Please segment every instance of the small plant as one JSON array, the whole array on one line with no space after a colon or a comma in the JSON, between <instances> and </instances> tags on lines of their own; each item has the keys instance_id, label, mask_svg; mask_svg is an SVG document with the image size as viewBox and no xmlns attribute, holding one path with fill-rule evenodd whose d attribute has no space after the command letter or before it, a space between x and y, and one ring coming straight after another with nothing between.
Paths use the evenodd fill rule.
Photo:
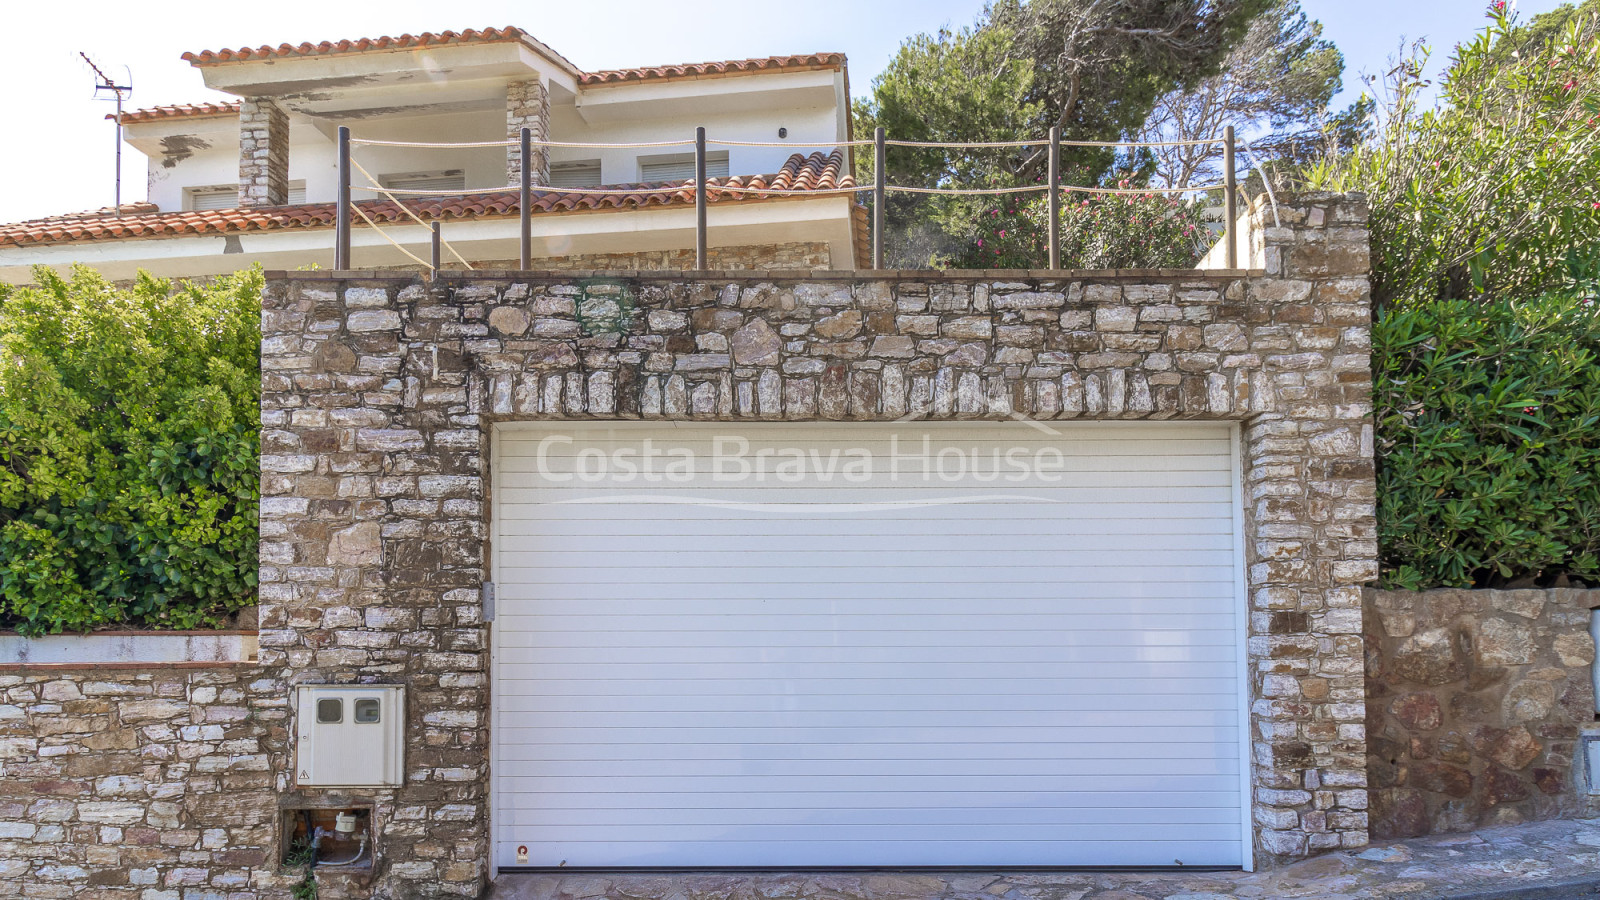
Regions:
<instances>
[{"instance_id":1,"label":"small plant","mask_svg":"<svg viewBox=\"0 0 1600 900\"><path fill-rule=\"evenodd\" d=\"M290 887L291 896L296 900L317 900L318 892L314 874L314 864L316 856L316 850L309 836L303 836L292 841L290 850L284 855L283 864L286 868L295 869L304 868L304 876L301 881Z\"/></svg>"}]
</instances>

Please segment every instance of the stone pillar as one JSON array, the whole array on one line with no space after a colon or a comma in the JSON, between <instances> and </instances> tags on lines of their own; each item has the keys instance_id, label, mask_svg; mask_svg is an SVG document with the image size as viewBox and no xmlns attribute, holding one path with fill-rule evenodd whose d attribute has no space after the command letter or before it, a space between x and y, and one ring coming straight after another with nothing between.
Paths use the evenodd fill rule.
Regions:
<instances>
[{"instance_id":1,"label":"stone pillar","mask_svg":"<svg viewBox=\"0 0 1600 900\"><path fill-rule=\"evenodd\" d=\"M1276 224L1264 197L1246 214L1249 251L1240 258L1266 274L1247 279L1246 308L1249 351L1259 356L1261 387L1253 396L1255 415L1245 421L1243 441L1245 540L1250 596L1249 624L1254 804L1258 863L1366 844L1368 835L1362 586L1378 577L1371 402L1369 245L1366 202L1362 196L1320 194L1283 199Z\"/></svg>"},{"instance_id":2,"label":"stone pillar","mask_svg":"<svg viewBox=\"0 0 1600 900\"><path fill-rule=\"evenodd\" d=\"M288 199L289 122L286 113L274 101L264 98L243 98L240 109L240 167L238 201L240 208L285 205Z\"/></svg>"},{"instance_id":3,"label":"stone pillar","mask_svg":"<svg viewBox=\"0 0 1600 900\"><path fill-rule=\"evenodd\" d=\"M549 105L547 87L539 80L511 82L507 87L507 137L514 142L519 141L521 128L526 127L531 129L533 139L537 141L549 138ZM531 151L532 184L549 184L548 153L544 148L536 147ZM513 143L507 150L507 185L520 185L522 163L519 144Z\"/></svg>"}]
</instances>

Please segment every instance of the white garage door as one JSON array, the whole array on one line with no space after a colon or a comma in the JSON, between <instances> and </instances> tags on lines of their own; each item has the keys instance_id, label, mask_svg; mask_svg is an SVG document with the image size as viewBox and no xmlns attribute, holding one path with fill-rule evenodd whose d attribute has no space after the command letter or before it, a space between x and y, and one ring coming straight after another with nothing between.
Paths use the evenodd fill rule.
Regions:
<instances>
[{"instance_id":1,"label":"white garage door","mask_svg":"<svg viewBox=\"0 0 1600 900\"><path fill-rule=\"evenodd\" d=\"M499 867L1169 866L1245 864L1241 745L1241 619L1235 452L1227 425L1143 423L1066 425L1049 434L1023 423L764 424L570 423L498 430L495 443L494 838Z\"/></svg>"}]
</instances>

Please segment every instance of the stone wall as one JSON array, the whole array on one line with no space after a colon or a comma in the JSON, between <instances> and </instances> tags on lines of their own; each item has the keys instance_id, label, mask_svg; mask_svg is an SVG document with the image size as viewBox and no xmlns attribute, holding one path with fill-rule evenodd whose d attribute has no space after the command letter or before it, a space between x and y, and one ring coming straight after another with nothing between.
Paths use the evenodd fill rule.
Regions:
<instances>
[{"instance_id":1,"label":"stone wall","mask_svg":"<svg viewBox=\"0 0 1600 900\"><path fill-rule=\"evenodd\" d=\"M1360 584L1375 577L1365 205L1359 198L1323 195L1296 199L1262 238L1275 251L1269 271L1061 273L699 273L695 282L673 274L448 273L435 283L377 273L271 273L263 317L262 662L292 682L405 682L410 688L407 783L376 801L392 811L380 887L399 895L475 895L487 874L487 634L478 593L485 577L488 425L513 419L892 420L918 408L930 418L1192 418L1243 422L1254 815L1258 863L1367 842Z\"/></svg>"},{"instance_id":2,"label":"stone wall","mask_svg":"<svg viewBox=\"0 0 1600 900\"><path fill-rule=\"evenodd\" d=\"M1574 764L1580 729L1596 721L1590 666L1596 651L1589 633L1590 609L1600 605L1600 590L1437 590L1423 593L1368 590L1366 621L1369 757L1375 837L1409 837L1560 816L1588 809L1587 796L1578 786L1583 774Z\"/></svg>"},{"instance_id":3,"label":"stone wall","mask_svg":"<svg viewBox=\"0 0 1600 900\"><path fill-rule=\"evenodd\" d=\"M282 682L249 664L148 669L107 666L78 669L6 667L0 674L0 896L89 900L248 900L277 884L277 801L269 751L284 746L287 697Z\"/></svg>"},{"instance_id":4,"label":"stone wall","mask_svg":"<svg viewBox=\"0 0 1600 900\"><path fill-rule=\"evenodd\" d=\"M283 109L268 98L244 98L241 102L239 123L240 163L238 203L240 207L276 206L286 204L288 199L289 120Z\"/></svg>"}]
</instances>

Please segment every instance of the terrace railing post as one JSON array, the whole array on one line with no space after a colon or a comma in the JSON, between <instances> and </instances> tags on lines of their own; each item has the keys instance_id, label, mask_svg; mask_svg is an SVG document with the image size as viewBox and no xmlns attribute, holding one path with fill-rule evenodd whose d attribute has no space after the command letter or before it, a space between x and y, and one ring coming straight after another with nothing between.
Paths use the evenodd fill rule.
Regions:
<instances>
[{"instance_id":1,"label":"terrace railing post","mask_svg":"<svg viewBox=\"0 0 1600 900\"><path fill-rule=\"evenodd\" d=\"M886 149L885 130L881 127L877 127L874 136L875 147L874 170L874 196L872 238L872 267L876 270L883 269L884 243L884 226L886 186Z\"/></svg>"},{"instance_id":2,"label":"terrace railing post","mask_svg":"<svg viewBox=\"0 0 1600 900\"><path fill-rule=\"evenodd\" d=\"M1048 261L1048 268L1052 270L1060 269L1060 139L1061 135L1060 126L1051 126L1049 134L1050 139L1048 165L1048 213L1049 217L1048 236L1049 240Z\"/></svg>"},{"instance_id":3,"label":"terrace railing post","mask_svg":"<svg viewBox=\"0 0 1600 900\"><path fill-rule=\"evenodd\" d=\"M696 129L695 148L695 200L696 228L695 269L703 272L708 269L707 253L707 198L706 129L701 126Z\"/></svg>"},{"instance_id":4,"label":"terrace railing post","mask_svg":"<svg viewBox=\"0 0 1600 900\"><path fill-rule=\"evenodd\" d=\"M1238 267L1237 203L1237 189L1235 163L1235 134L1233 125L1225 127L1224 140L1225 209L1226 265L1230 269Z\"/></svg>"},{"instance_id":5,"label":"terrace railing post","mask_svg":"<svg viewBox=\"0 0 1600 900\"><path fill-rule=\"evenodd\" d=\"M351 269L351 176L350 153L350 130L348 126L339 126L337 134L337 195L335 221L334 269L342 271Z\"/></svg>"},{"instance_id":6,"label":"terrace railing post","mask_svg":"<svg viewBox=\"0 0 1600 900\"><path fill-rule=\"evenodd\" d=\"M531 269L531 187L532 183L531 148L532 139L530 127L523 127L520 132L520 160L519 164L520 176L519 207L520 245L519 268L524 271Z\"/></svg>"},{"instance_id":7,"label":"terrace railing post","mask_svg":"<svg viewBox=\"0 0 1600 900\"><path fill-rule=\"evenodd\" d=\"M436 276L441 266L441 223L436 220L431 223L431 274Z\"/></svg>"}]
</instances>

